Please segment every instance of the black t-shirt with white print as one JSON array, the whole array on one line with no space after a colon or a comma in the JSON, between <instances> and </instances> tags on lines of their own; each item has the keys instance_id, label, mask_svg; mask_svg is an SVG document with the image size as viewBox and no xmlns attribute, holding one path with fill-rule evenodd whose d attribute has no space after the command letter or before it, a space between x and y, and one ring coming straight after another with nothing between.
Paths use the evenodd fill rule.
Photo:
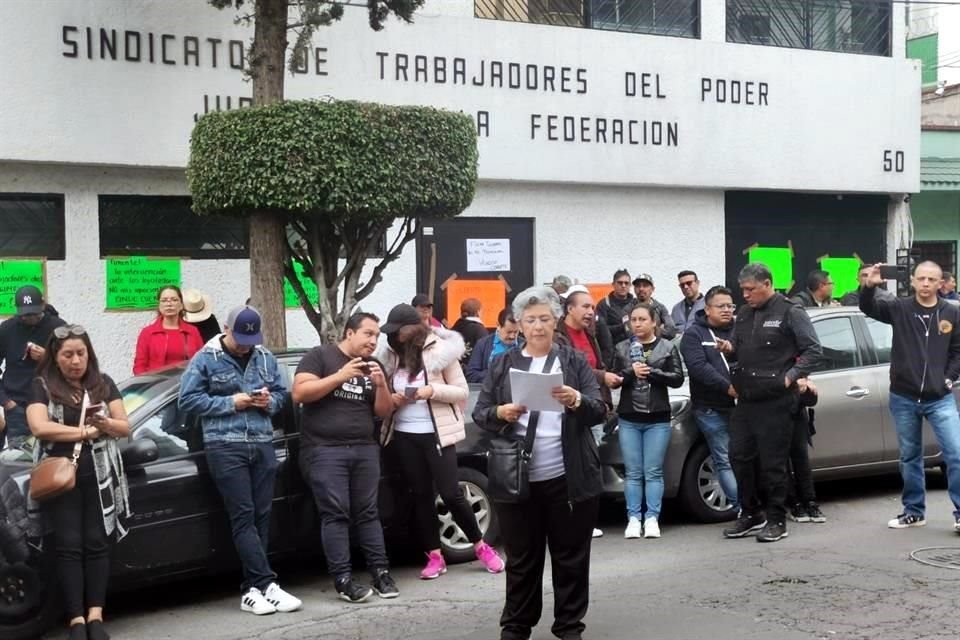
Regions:
<instances>
[{"instance_id":1,"label":"black t-shirt with white print","mask_svg":"<svg viewBox=\"0 0 960 640\"><path fill-rule=\"evenodd\" d=\"M318 401L303 404L301 426L301 441L304 448L316 446L338 446L376 443L373 410L376 395L374 385L369 375L352 378ZM307 373L323 378L335 373L351 360L337 345L329 344L314 348L305 355L299 364L296 373Z\"/></svg>"}]
</instances>

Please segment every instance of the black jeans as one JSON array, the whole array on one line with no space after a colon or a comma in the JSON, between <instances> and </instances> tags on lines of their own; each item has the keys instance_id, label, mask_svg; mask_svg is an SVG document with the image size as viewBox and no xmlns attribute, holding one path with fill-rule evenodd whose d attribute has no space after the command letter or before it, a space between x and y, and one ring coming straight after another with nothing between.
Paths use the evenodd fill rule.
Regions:
<instances>
[{"instance_id":1,"label":"black jeans","mask_svg":"<svg viewBox=\"0 0 960 640\"><path fill-rule=\"evenodd\" d=\"M234 544L242 566L244 578L242 589L245 593L252 586L263 591L277 578L272 570L267 556L269 544L269 528L276 475L277 461L273 443L232 443L210 443L205 446L206 457L211 476L221 495L230 521Z\"/></svg>"},{"instance_id":2,"label":"black jeans","mask_svg":"<svg viewBox=\"0 0 960 640\"><path fill-rule=\"evenodd\" d=\"M471 543L478 543L482 537L474 512L465 497L457 479L458 470L456 449L453 444L437 451L437 440L435 434L416 434L395 432L391 446L396 448L405 480L413 495L414 523L420 544L427 551L440 548L440 532L435 502L437 491L456 523Z\"/></svg>"},{"instance_id":3,"label":"black jeans","mask_svg":"<svg viewBox=\"0 0 960 640\"><path fill-rule=\"evenodd\" d=\"M769 520L781 523L785 522L785 503L787 487L787 465L794 428L794 415L798 408L798 399L795 393L789 392L780 397L769 400L751 402L741 401L734 410L729 427L730 443L729 448L730 460L737 482L741 508L744 514L751 515L765 510Z\"/></svg>"},{"instance_id":4,"label":"black jeans","mask_svg":"<svg viewBox=\"0 0 960 640\"><path fill-rule=\"evenodd\" d=\"M526 640L542 615L542 585L546 550L549 545L554 593L554 622L550 630L558 637L581 634L585 628L582 620L588 609L591 536L598 516L599 498L573 503L569 502L566 479L562 476L548 481L530 483L530 499L521 503L494 503L500 523L506 552L506 597L501 619L501 640Z\"/></svg>"},{"instance_id":5,"label":"black jeans","mask_svg":"<svg viewBox=\"0 0 960 640\"><path fill-rule=\"evenodd\" d=\"M300 454L301 471L314 496L321 520L322 543L329 571L337 579L351 575L350 534L352 529L356 536L354 542L364 553L368 569L372 572L389 566L384 543L382 528L378 513L378 492L380 476L380 453L378 445L317 446L304 449Z\"/></svg>"},{"instance_id":6,"label":"black jeans","mask_svg":"<svg viewBox=\"0 0 960 640\"><path fill-rule=\"evenodd\" d=\"M53 538L57 561L57 572L64 598L66 611L69 618L83 617L88 608L104 606L110 567L109 542L104 526L97 481L89 448L85 446L79 462L76 485L74 489L52 499L43 506L53 527Z\"/></svg>"},{"instance_id":7,"label":"black jeans","mask_svg":"<svg viewBox=\"0 0 960 640\"><path fill-rule=\"evenodd\" d=\"M790 446L789 456L791 473L788 477L787 504L816 502L816 498L809 456L808 444L809 430L808 423L804 411L793 417L794 425Z\"/></svg>"}]
</instances>

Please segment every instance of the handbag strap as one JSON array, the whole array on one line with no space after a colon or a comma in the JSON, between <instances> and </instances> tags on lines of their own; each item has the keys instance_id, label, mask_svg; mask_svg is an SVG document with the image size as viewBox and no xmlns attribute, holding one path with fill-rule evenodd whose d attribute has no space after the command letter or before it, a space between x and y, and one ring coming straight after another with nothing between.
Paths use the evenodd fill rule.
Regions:
<instances>
[{"instance_id":1,"label":"handbag strap","mask_svg":"<svg viewBox=\"0 0 960 640\"><path fill-rule=\"evenodd\" d=\"M528 421L527 429L522 450L522 453L525 459L529 459L531 455L538 421L540 414L539 410L530 413ZM551 372L557 356L557 352L556 348L552 348L544 365L542 372L547 374Z\"/></svg>"}]
</instances>

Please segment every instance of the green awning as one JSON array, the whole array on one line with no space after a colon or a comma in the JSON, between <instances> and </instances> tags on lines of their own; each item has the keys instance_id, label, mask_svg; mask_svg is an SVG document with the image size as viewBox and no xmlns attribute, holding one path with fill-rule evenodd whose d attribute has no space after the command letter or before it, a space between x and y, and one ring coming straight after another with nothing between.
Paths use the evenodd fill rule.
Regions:
<instances>
[{"instance_id":1,"label":"green awning","mask_svg":"<svg viewBox=\"0 0 960 640\"><path fill-rule=\"evenodd\" d=\"M922 191L960 191L960 158L944 158L926 157L921 159L921 173L920 178Z\"/></svg>"}]
</instances>

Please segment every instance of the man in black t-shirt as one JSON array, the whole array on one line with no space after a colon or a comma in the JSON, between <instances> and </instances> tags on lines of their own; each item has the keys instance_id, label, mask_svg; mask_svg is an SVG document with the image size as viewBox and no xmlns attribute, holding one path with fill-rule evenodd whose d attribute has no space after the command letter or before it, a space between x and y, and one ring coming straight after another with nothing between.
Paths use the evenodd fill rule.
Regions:
<instances>
[{"instance_id":1,"label":"man in black t-shirt","mask_svg":"<svg viewBox=\"0 0 960 640\"><path fill-rule=\"evenodd\" d=\"M340 597L350 602L362 602L371 596L374 590L383 598L394 598L399 594L390 573L377 506L380 475L380 454L373 416L388 417L394 408L381 366L372 358L380 332L379 319L372 314L356 313L348 320L341 343L316 347L306 354L298 366L292 391L293 401L302 404L300 467L305 480L311 488L321 517L322 542L328 566ZM373 580L373 588L353 582L351 573L350 535L351 527L356 535L354 543L362 549Z\"/></svg>"}]
</instances>

